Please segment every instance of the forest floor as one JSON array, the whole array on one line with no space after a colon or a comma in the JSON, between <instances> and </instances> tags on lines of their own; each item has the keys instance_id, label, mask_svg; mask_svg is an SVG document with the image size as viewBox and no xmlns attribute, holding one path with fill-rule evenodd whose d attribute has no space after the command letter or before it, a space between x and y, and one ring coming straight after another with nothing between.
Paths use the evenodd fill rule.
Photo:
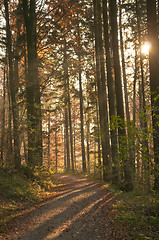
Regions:
<instances>
[{"instance_id":1,"label":"forest floor","mask_svg":"<svg viewBox=\"0 0 159 240\"><path fill-rule=\"evenodd\" d=\"M85 176L59 174L55 175L44 170L36 172L34 180L29 180L23 173L9 172L0 168L0 240L53 240L95 240L99 239L104 240L159 240L159 194L139 189L129 193L123 192L114 188L113 186L95 181Z\"/></svg>"},{"instance_id":2,"label":"forest floor","mask_svg":"<svg viewBox=\"0 0 159 240\"><path fill-rule=\"evenodd\" d=\"M5 235L1 235L0 239L17 240L15 239L26 240L44 240L48 239L53 240L53 239L60 240L78 240L82 239L91 240L95 240L99 239L104 240L120 240L129 239L129 231L121 225L115 220L113 206L116 202L116 196L110 191L106 190L104 186L92 180L88 180L87 178L67 175L56 175L55 180L59 183L51 189L53 194L46 200L29 209L9 223L8 229Z\"/></svg>"}]
</instances>

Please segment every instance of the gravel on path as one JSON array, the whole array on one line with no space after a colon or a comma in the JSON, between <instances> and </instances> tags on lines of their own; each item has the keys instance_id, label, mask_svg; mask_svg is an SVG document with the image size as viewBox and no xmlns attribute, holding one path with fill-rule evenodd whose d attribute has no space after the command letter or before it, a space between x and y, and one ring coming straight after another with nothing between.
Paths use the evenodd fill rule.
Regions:
<instances>
[{"instance_id":1,"label":"gravel on path","mask_svg":"<svg viewBox=\"0 0 159 240\"><path fill-rule=\"evenodd\" d=\"M127 234L124 230L120 228L115 220L112 223L112 217L113 205L115 201L115 198L113 194L105 189L102 185L84 177L83 178L74 176L64 175L57 175L56 178L61 184L56 189L56 194L50 199L20 218L18 226L14 230L12 235L4 239L13 240L82 240L124 240L128 239Z\"/></svg>"}]
</instances>

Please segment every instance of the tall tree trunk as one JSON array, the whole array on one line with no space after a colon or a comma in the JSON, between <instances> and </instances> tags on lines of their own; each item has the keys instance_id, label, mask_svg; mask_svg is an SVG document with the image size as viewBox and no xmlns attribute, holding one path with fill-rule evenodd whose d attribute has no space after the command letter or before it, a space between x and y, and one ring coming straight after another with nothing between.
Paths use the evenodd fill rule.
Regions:
<instances>
[{"instance_id":1,"label":"tall tree trunk","mask_svg":"<svg viewBox=\"0 0 159 240\"><path fill-rule=\"evenodd\" d=\"M125 145L124 148L126 145L126 134L125 127L124 112L123 99L123 95L121 77L121 73L119 56L118 39L117 15L117 11L116 0L110 0L109 2L110 12L112 40L113 58L114 67L115 81L116 100L117 110L117 114L123 124L123 126L119 126L118 128L119 142L119 148L121 156L123 160L124 170L124 189L130 192L133 188L133 180L132 176L130 159L128 158L128 154L127 152L125 157L125 153L123 150L123 142L122 144L123 140ZM127 151L127 147L126 146L125 151Z\"/></svg>"},{"instance_id":2,"label":"tall tree trunk","mask_svg":"<svg viewBox=\"0 0 159 240\"><path fill-rule=\"evenodd\" d=\"M147 0L147 15L148 33L149 41L150 41L152 45L152 50L151 48L149 56L150 74L150 80L151 98L152 110L153 130L154 150L155 171L154 176L155 174L155 178L154 189L158 191L159 191L159 140L159 126L158 122L159 112L159 77L158 79L159 73L159 46L157 32L157 28L156 7L156 1L154 0Z\"/></svg>"},{"instance_id":3,"label":"tall tree trunk","mask_svg":"<svg viewBox=\"0 0 159 240\"><path fill-rule=\"evenodd\" d=\"M124 2L119 0L120 7L119 14L119 19L120 37L120 48L121 52L122 68L123 77L124 89L124 90L125 108L127 124L128 138L129 157L130 159L131 167L134 173L135 167L135 159L133 143L134 144L133 138L130 121L130 117L129 102L128 98L127 83L126 67L125 64L125 56L124 47L122 25L122 3Z\"/></svg>"},{"instance_id":4,"label":"tall tree trunk","mask_svg":"<svg viewBox=\"0 0 159 240\"><path fill-rule=\"evenodd\" d=\"M102 133L101 141L102 147L103 167L103 177L104 181L111 181L112 175L111 160L110 141L109 137L108 120L107 105L106 86L105 82L106 78L105 78L104 57L103 44L102 35L102 31L101 10L101 1L97 1L95 0L93 1L94 5L94 15L95 35L95 39L96 59L96 69L97 79L98 93L99 109L100 125L101 135Z\"/></svg>"},{"instance_id":5,"label":"tall tree trunk","mask_svg":"<svg viewBox=\"0 0 159 240\"><path fill-rule=\"evenodd\" d=\"M79 86L80 102L80 119L81 135L81 140L82 156L82 168L84 173L86 170L86 160L85 153L84 138L84 125L83 110L83 97L82 82L82 78L81 63L81 58L82 57L78 56L79 60Z\"/></svg>"},{"instance_id":6,"label":"tall tree trunk","mask_svg":"<svg viewBox=\"0 0 159 240\"><path fill-rule=\"evenodd\" d=\"M73 148L73 141L72 126L71 108L70 95L69 77L68 70L68 63L67 58L68 58L67 54L67 50L66 39L65 41L64 48L64 52L65 70L66 84L67 86L66 87L67 91L66 95L67 93L68 103L68 109L69 121L70 137L70 142L71 158L71 163L72 171L74 171L74 163Z\"/></svg>"},{"instance_id":7,"label":"tall tree trunk","mask_svg":"<svg viewBox=\"0 0 159 240\"><path fill-rule=\"evenodd\" d=\"M108 92L109 108L110 126L112 122L113 124L114 118L116 116L115 97L114 83L112 75L112 66L110 54L110 42L108 29L109 29L108 25L107 0L103 0L103 10L104 30L104 34L105 46L106 60L107 78ZM113 184L118 185L120 184L119 163L118 158L118 153L117 155L118 150L117 145L117 131L116 127L110 127L111 139L111 148L113 165L112 170L112 180Z\"/></svg>"},{"instance_id":8,"label":"tall tree trunk","mask_svg":"<svg viewBox=\"0 0 159 240\"><path fill-rule=\"evenodd\" d=\"M11 111L12 113L11 106L11 99L9 87L9 82L8 69L6 75L7 79L7 88L8 92L7 90L8 98L8 122L7 126L8 124L7 137L7 148L6 161L7 159L6 164L10 166L14 164L13 160L14 158L13 154L14 154L12 139L13 139L12 134L13 136L12 131L12 116Z\"/></svg>"},{"instance_id":9,"label":"tall tree trunk","mask_svg":"<svg viewBox=\"0 0 159 240\"><path fill-rule=\"evenodd\" d=\"M133 91L133 121L135 127L136 121L136 90L137 76L138 69L137 68L137 47L135 43L135 61L134 65L135 69L134 72L134 76Z\"/></svg>"},{"instance_id":10,"label":"tall tree trunk","mask_svg":"<svg viewBox=\"0 0 159 240\"><path fill-rule=\"evenodd\" d=\"M123 77L124 89L124 95L125 101L126 117L127 121L130 122L130 119L129 104L128 98L127 85L126 68L125 63L124 46L123 40L122 23L122 12L121 8L122 2L119 0L120 5L119 16L119 21L120 37L120 48L121 52L122 68Z\"/></svg>"},{"instance_id":11,"label":"tall tree trunk","mask_svg":"<svg viewBox=\"0 0 159 240\"><path fill-rule=\"evenodd\" d=\"M5 118L6 114L5 107L6 89L6 65L4 65L4 69L3 82L3 102L2 107L3 105L2 110L2 123L1 130L2 128L1 139L1 161L0 159L1 164L0 165L2 165L3 167L4 162L4 158L5 142Z\"/></svg>"},{"instance_id":12,"label":"tall tree trunk","mask_svg":"<svg viewBox=\"0 0 159 240\"><path fill-rule=\"evenodd\" d=\"M48 169L50 169L50 137L51 125L50 112L50 108L49 106L48 113L48 141L47 145L49 146L47 146L48 150L47 148L48 152L47 154L48 162Z\"/></svg>"},{"instance_id":13,"label":"tall tree trunk","mask_svg":"<svg viewBox=\"0 0 159 240\"><path fill-rule=\"evenodd\" d=\"M75 127L76 125L75 112L74 110L73 119L73 142L74 156L74 167L76 171L76 128Z\"/></svg>"},{"instance_id":14,"label":"tall tree trunk","mask_svg":"<svg viewBox=\"0 0 159 240\"><path fill-rule=\"evenodd\" d=\"M63 130L64 134L64 140L63 138L64 142L64 169L66 172L67 168L67 150L66 137L66 120L65 120L64 127L64 132ZM64 114L64 120L65 118L65 116Z\"/></svg>"},{"instance_id":15,"label":"tall tree trunk","mask_svg":"<svg viewBox=\"0 0 159 240\"><path fill-rule=\"evenodd\" d=\"M66 170L69 171L70 171L70 155L69 138L69 123L68 119L69 115L68 108L68 79L67 81L68 77L68 69L66 63L67 63L65 58L67 57L64 54L64 61L63 65L64 71L64 89L65 105L65 126L66 136L65 134L66 138Z\"/></svg>"},{"instance_id":16,"label":"tall tree trunk","mask_svg":"<svg viewBox=\"0 0 159 240\"><path fill-rule=\"evenodd\" d=\"M134 68L135 66L134 72L134 76L133 91L133 126L135 130L136 122L136 91L137 75L138 70L137 67L137 51L136 40L135 43L135 59ZM135 174L135 144L136 146L135 139L135 131L133 134L133 149L134 155L133 170ZM139 172L138 169L139 170L138 166L140 165L138 164L137 165L137 173ZM137 164L138 162L139 163L138 159L137 160ZM137 175L138 177L138 174Z\"/></svg>"},{"instance_id":17,"label":"tall tree trunk","mask_svg":"<svg viewBox=\"0 0 159 240\"><path fill-rule=\"evenodd\" d=\"M29 4L28 0L24 0L23 2L22 0L23 8L24 20L26 29L27 41L28 64L28 69L26 89L27 114L28 124L28 162L30 167L34 169L34 166L42 165L42 128L41 107L41 103L40 96L41 98L40 89L38 72L37 53L37 47L36 18L36 12L35 14L36 5L35 0L31 0Z\"/></svg>"},{"instance_id":18,"label":"tall tree trunk","mask_svg":"<svg viewBox=\"0 0 159 240\"><path fill-rule=\"evenodd\" d=\"M101 171L101 164L102 166L101 161L101 141L100 132L99 117L99 110L98 103L96 100L96 108L97 122L97 128L98 140L97 138L98 146L98 165L100 169L100 173Z\"/></svg>"},{"instance_id":19,"label":"tall tree trunk","mask_svg":"<svg viewBox=\"0 0 159 240\"><path fill-rule=\"evenodd\" d=\"M146 184L150 190L150 186L149 169L149 156L150 158L148 142L147 137L148 133L147 132L148 127L147 124L146 102L145 97L144 75L143 62L143 56L141 50L141 43L142 45L141 38L141 33L140 20L141 22L139 11L138 0L136 0L136 9L137 23L138 33L139 51L140 62L141 74L141 87L142 95L143 111L143 116L144 132L144 136L142 146L143 144L142 151L142 155L143 161L142 159L144 166L144 172L146 183Z\"/></svg>"},{"instance_id":20,"label":"tall tree trunk","mask_svg":"<svg viewBox=\"0 0 159 240\"><path fill-rule=\"evenodd\" d=\"M58 164L58 150L57 145L58 147L57 136L57 114L55 110L55 170L57 174Z\"/></svg>"},{"instance_id":21,"label":"tall tree trunk","mask_svg":"<svg viewBox=\"0 0 159 240\"><path fill-rule=\"evenodd\" d=\"M77 52L78 60L79 64L78 69L79 88L80 105L80 120L81 136L81 141L82 157L82 169L84 173L86 170L86 156L85 151L84 138L85 140L84 131L84 110L83 97L82 80L82 55L81 53L82 49L81 40L80 31L79 20L77 23L77 47L78 45Z\"/></svg>"},{"instance_id":22,"label":"tall tree trunk","mask_svg":"<svg viewBox=\"0 0 159 240\"><path fill-rule=\"evenodd\" d=\"M6 26L7 44L7 48L9 67L9 89L11 97L11 105L13 120L13 128L14 146L14 160L15 168L19 168L18 169L21 167L20 150L20 146L18 120L18 110L16 98L16 90L14 74L13 67L13 61L12 42L11 33L9 19L8 5L8 1L6 0L4 0L5 12Z\"/></svg>"},{"instance_id":23,"label":"tall tree trunk","mask_svg":"<svg viewBox=\"0 0 159 240\"><path fill-rule=\"evenodd\" d=\"M87 135L86 140L87 138L86 142L87 140L87 164L88 168L87 166L88 172L89 174L90 172L90 121L89 117L90 119L89 109L88 112L86 116L86 120L87 118L86 123L87 131ZM87 99L87 108L89 108L89 102Z\"/></svg>"}]
</instances>

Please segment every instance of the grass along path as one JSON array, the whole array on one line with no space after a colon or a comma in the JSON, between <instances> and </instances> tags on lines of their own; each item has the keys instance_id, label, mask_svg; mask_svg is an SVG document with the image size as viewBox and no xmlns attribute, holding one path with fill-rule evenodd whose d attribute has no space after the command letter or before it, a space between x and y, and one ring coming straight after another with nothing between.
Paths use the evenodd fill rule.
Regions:
<instances>
[{"instance_id":1,"label":"grass along path","mask_svg":"<svg viewBox=\"0 0 159 240\"><path fill-rule=\"evenodd\" d=\"M45 171L38 172L33 181L29 180L21 174L17 173L9 173L1 169L0 171L0 239L42 240L43 239L86 239L90 240L101 239L111 240L115 239L122 240L159 239L159 196L155 193L146 193L141 191L129 193L124 193L120 191L116 192L110 186L100 184L93 180L89 180L84 176L53 175Z\"/></svg>"}]
</instances>

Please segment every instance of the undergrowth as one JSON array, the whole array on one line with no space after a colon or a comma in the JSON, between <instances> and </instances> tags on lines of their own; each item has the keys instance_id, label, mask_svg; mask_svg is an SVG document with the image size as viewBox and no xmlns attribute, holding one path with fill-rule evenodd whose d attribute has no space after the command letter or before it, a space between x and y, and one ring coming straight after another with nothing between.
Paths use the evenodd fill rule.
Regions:
<instances>
[{"instance_id":1,"label":"undergrowth","mask_svg":"<svg viewBox=\"0 0 159 240\"><path fill-rule=\"evenodd\" d=\"M136 191L132 191L134 192L125 193L127 192L121 192L117 197L117 202L114 206L114 210L116 213L116 220L130 229L131 240L143 240L141 239L158 240L159 238L159 194L152 192Z\"/></svg>"},{"instance_id":2,"label":"undergrowth","mask_svg":"<svg viewBox=\"0 0 159 240\"><path fill-rule=\"evenodd\" d=\"M54 182L52 173L47 171L43 169L36 169L34 175L33 179L29 179L24 173L24 169L23 168L19 171L3 169L0 168L0 235L6 230L11 220L20 215L22 211L52 196L53 192L51 190L54 186Z\"/></svg>"}]
</instances>

